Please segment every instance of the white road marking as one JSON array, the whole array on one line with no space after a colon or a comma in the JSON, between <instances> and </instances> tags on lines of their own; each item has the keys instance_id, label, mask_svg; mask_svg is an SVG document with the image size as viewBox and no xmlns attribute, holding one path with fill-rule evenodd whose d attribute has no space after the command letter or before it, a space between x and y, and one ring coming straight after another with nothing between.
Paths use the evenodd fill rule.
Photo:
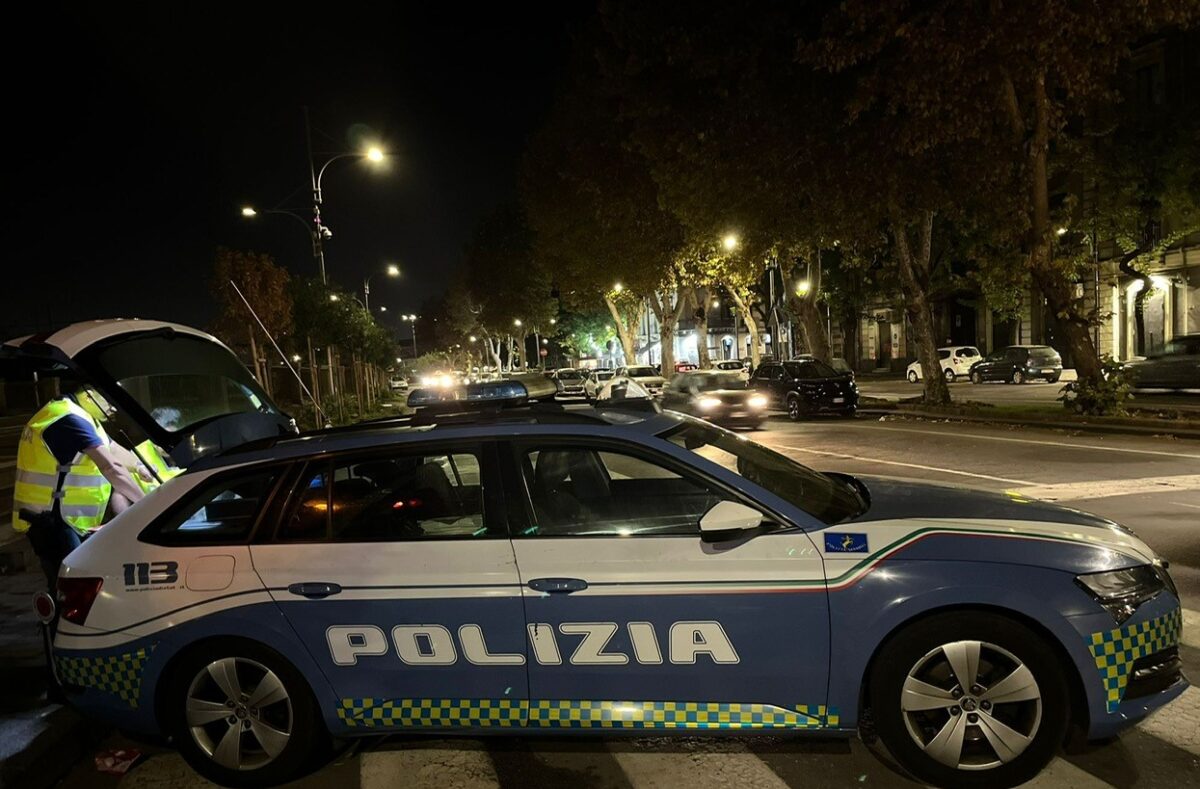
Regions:
<instances>
[{"instance_id":1,"label":"white road marking","mask_svg":"<svg viewBox=\"0 0 1200 789\"><path fill-rule=\"evenodd\" d=\"M1099 498L1157 492L1174 492L1200 489L1200 474L1126 479L1100 480L1065 483L1040 484L1011 491L1028 497L1048 501L1061 501Z\"/></svg>"},{"instance_id":2,"label":"white road marking","mask_svg":"<svg viewBox=\"0 0 1200 789\"><path fill-rule=\"evenodd\" d=\"M1200 505L1181 502L1171 502L1172 504L1183 507L1188 508L1196 509L1200 509Z\"/></svg>"},{"instance_id":3,"label":"white road marking","mask_svg":"<svg viewBox=\"0 0 1200 789\"><path fill-rule=\"evenodd\" d=\"M871 464L892 465L942 473L995 481L1029 487L1036 487L1036 483L1020 480L933 466L912 463L871 458L847 454L788 445L777 445L778 448L843 459L854 460Z\"/></svg>"},{"instance_id":4,"label":"white road marking","mask_svg":"<svg viewBox=\"0 0 1200 789\"><path fill-rule=\"evenodd\" d=\"M360 789L382 789L386 787L401 787L440 789L453 786L457 789L493 789L499 786L499 780L489 754L478 741L456 741L451 748L409 748L398 750L364 752L360 758Z\"/></svg>"},{"instance_id":5,"label":"white road marking","mask_svg":"<svg viewBox=\"0 0 1200 789\"><path fill-rule=\"evenodd\" d=\"M1058 441L1031 439L957 432L940 432L910 428L880 426L876 423L855 424L850 422L846 422L839 425L854 429L912 433L928 436L933 435L952 438L964 438L1055 447L1056 448L1104 451L1168 457L1175 459L1184 458L1200 460L1200 454L1159 450L1151 450L1099 445L1070 443Z\"/></svg>"},{"instance_id":6,"label":"white road marking","mask_svg":"<svg viewBox=\"0 0 1200 789\"><path fill-rule=\"evenodd\" d=\"M1085 789L1112 789L1112 784L1104 781L1061 757L1055 757L1047 767L1032 780L1020 786L1026 789Z\"/></svg>"},{"instance_id":7,"label":"white road marking","mask_svg":"<svg viewBox=\"0 0 1200 789\"><path fill-rule=\"evenodd\" d=\"M715 789L733 786L752 787L759 789L786 789L787 785L766 763L738 742L695 743L680 739L676 743L686 750L665 752L653 750L636 741L611 743L608 748L632 785L638 789L673 789L684 786L694 789Z\"/></svg>"},{"instance_id":8,"label":"white road marking","mask_svg":"<svg viewBox=\"0 0 1200 789\"><path fill-rule=\"evenodd\" d=\"M1185 608L1183 610L1183 624L1181 642L1184 646L1200 649L1200 612Z\"/></svg>"},{"instance_id":9,"label":"white road marking","mask_svg":"<svg viewBox=\"0 0 1200 789\"><path fill-rule=\"evenodd\" d=\"M1200 689L1193 686L1186 689L1181 696L1168 704L1165 708L1137 725L1140 730L1183 750L1195 756L1200 756Z\"/></svg>"}]
</instances>

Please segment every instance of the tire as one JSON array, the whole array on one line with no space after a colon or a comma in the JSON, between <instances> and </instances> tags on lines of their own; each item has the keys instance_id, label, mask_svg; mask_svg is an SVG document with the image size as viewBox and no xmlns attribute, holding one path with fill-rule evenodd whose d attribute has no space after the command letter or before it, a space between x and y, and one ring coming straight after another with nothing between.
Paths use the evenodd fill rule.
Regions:
<instances>
[{"instance_id":1,"label":"tire","mask_svg":"<svg viewBox=\"0 0 1200 789\"><path fill-rule=\"evenodd\" d=\"M800 421L806 416L805 408L801 397L793 394L787 397L786 405L787 415L793 421Z\"/></svg>"},{"instance_id":2,"label":"tire","mask_svg":"<svg viewBox=\"0 0 1200 789\"><path fill-rule=\"evenodd\" d=\"M330 740L310 689L302 675L282 655L256 642L229 638L206 643L182 656L168 678L163 715L165 726L183 757L196 772L217 784L234 787L274 785L290 781L310 771L329 750ZM236 752L228 749L219 762L217 755L236 726ZM272 700L261 706L250 706L260 688ZM243 691L236 700L230 698L230 691ZM189 712L196 716L189 723ZM220 706L227 707L228 717Z\"/></svg>"},{"instance_id":3,"label":"tire","mask_svg":"<svg viewBox=\"0 0 1200 789\"><path fill-rule=\"evenodd\" d=\"M1013 371L1011 378L1011 382L1019 385L1028 382L1022 371L1018 369Z\"/></svg>"},{"instance_id":4,"label":"tire","mask_svg":"<svg viewBox=\"0 0 1200 789\"><path fill-rule=\"evenodd\" d=\"M907 376L910 383L914 384L918 383L919 379L915 371L910 370Z\"/></svg>"},{"instance_id":5,"label":"tire","mask_svg":"<svg viewBox=\"0 0 1200 789\"><path fill-rule=\"evenodd\" d=\"M1061 376L1052 376L1047 379L1048 384L1055 384L1059 382Z\"/></svg>"},{"instance_id":6,"label":"tire","mask_svg":"<svg viewBox=\"0 0 1200 789\"><path fill-rule=\"evenodd\" d=\"M1049 763L1064 740L1070 719L1069 696L1060 658L1040 634L1007 617L990 613L960 611L934 616L908 626L888 641L875 659L870 677L870 700L878 734L893 757L920 781L943 787L1010 787L1030 781ZM971 688L961 688L948 655L955 655L960 668L976 648L976 669ZM1014 678L1018 689L1000 694L1011 700L993 703L988 690ZM1002 724L1012 750L992 745ZM961 735L957 747L950 741L939 746L938 737ZM906 683L912 688L919 680L925 693L905 693ZM997 756L1004 749L1007 762Z\"/></svg>"},{"instance_id":7,"label":"tire","mask_svg":"<svg viewBox=\"0 0 1200 789\"><path fill-rule=\"evenodd\" d=\"M981 374L977 371L972 371L969 375L970 381L974 384L983 384L983 379Z\"/></svg>"},{"instance_id":8,"label":"tire","mask_svg":"<svg viewBox=\"0 0 1200 789\"><path fill-rule=\"evenodd\" d=\"M944 372L944 378L948 384L955 382L956 378L954 371L950 369L946 369Z\"/></svg>"}]
</instances>

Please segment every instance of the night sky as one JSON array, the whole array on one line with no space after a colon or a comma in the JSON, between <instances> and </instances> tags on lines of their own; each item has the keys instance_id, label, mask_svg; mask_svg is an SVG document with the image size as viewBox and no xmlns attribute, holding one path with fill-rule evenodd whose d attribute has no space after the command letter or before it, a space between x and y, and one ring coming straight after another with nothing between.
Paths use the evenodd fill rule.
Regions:
<instances>
[{"instance_id":1,"label":"night sky","mask_svg":"<svg viewBox=\"0 0 1200 789\"><path fill-rule=\"evenodd\" d=\"M248 222L239 216L239 206L304 208L308 190L301 106L310 106L316 151L350 151L362 138L380 139L391 155L389 172L377 173L354 159L333 164L324 179L324 216L335 235L326 247L329 277L345 289L361 289L362 276L397 261L405 272L403 280L373 277L372 305L388 305L389 316L412 310L443 289L478 218L515 193L516 168L526 138L540 123L563 79L573 34L591 11L592 3L439 5L417 9L327 3L316 21L306 18L304 5L283 6L268 19L247 17L243 8L164 4L134 14L109 3L70 13L46 10L11 27L4 57L7 114L5 290L0 328L5 337L93 317L154 317L204 325L214 313L207 283L217 245L268 252L296 275L316 274L307 235L296 221L275 215Z\"/></svg>"}]
</instances>

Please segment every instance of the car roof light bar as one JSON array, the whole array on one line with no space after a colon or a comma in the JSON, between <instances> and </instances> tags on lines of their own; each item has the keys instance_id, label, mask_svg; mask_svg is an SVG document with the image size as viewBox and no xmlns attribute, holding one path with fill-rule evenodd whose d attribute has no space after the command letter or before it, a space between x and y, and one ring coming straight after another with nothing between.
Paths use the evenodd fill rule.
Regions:
<instances>
[{"instance_id":1,"label":"car roof light bar","mask_svg":"<svg viewBox=\"0 0 1200 789\"><path fill-rule=\"evenodd\" d=\"M522 405L534 401L553 398L557 393L557 385L540 374L523 374L500 380L486 381L451 387L421 387L410 392L407 401L409 408L423 408L449 405L458 408L469 407L474 404L481 406L491 406Z\"/></svg>"}]
</instances>

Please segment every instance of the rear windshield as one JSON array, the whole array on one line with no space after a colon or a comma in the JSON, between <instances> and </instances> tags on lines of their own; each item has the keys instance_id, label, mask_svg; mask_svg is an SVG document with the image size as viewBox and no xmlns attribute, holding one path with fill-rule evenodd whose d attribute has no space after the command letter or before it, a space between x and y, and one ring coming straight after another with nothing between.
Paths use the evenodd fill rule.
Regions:
<instances>
[{"instance_id":1,"label":"rear windshield","mask_svg":"<svg viewBox=\"0 0 1200 789\"><path fill-rule=\"evenodd\" d=\"M839 373L828 365L817 360L785 362L785 368L792 377L805 379L838 377Z\"/></svg>"},{"instance_id":2,"label":"rear windshield","mask_svg":"<svg viewBox=\"0 0 1200 789\"><path fill-rule=\"evenodd\" d=\"M173 432L184 430L214 417L238 413L279 414L245 367L228 350L210 341L186 335L175 334L170 336L153 336L123 341L98 353L95 360L163 429Z\"/></svg>"},{"instance_id":3,"label":"rear windshield","mask_svg":"<svg viewBox=\"0 0 1200 789\"><path fill-rule=\"evenodd\" d=\"M723 370L738 370L743 369L743 365L739 362L735 361L726 361L716 364L717 368Z\"/></svg>"},{"instance_id":4,"label":"rear windshield","mask_svg":"<svg viewBox=\"0 0 1200 789\"><path fill-rule=\"evenodd\" d=\"M956 351L956 356L966 358L976 357L980 355L978 350L972 346L967 348L961 348Z\"/></svg>"},{"instance_id":5,"label":"rear windshield","mask_svg":"<svg viewBox=\"0 0 1200 789\"><path fill-rule=\"evenodd\" d=\"M626 375L633 377L649 377L656 376L659 374L656 368L648 366L638 366L634 367L630 367L626 369Z\"/></svg>"},{"instance_id":6,"label":"rear windshield","mask_svg":"<svg viewBox=\"0 0 1200 789\"><path fill-rule=\"evenodd\" d=\"M605 370L597 373L596 376L597 380L607 380L611 379L614 375L614 371L610 370Z\"/></svg>"},{"instance_id":7,"label":"rear windshield","mask_svg":"<svg viewBox=\"0 0 1200 789\"><path fill-rule=\"evenodd\" d=\"M1059 354L1051 348L1031 348L1029 351L1029 357L1033 362L1041 364L1055 364L1061 361Z\"/></svg>"}]
</instances>

